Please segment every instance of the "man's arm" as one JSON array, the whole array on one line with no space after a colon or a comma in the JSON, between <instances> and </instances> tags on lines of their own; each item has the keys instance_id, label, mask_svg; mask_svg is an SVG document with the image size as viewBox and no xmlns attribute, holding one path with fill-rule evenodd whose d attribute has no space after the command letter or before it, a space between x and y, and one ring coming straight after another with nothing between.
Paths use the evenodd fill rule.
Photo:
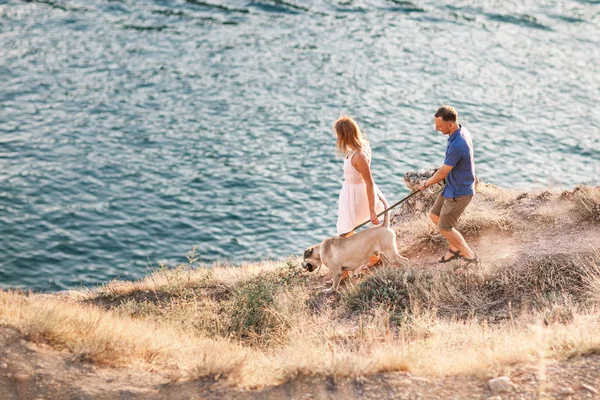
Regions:
<instances>
[{"instance_id":1,"label":"man's arm","mask_svg":"<svg viewBox=\"0 0 600 400\"><path fill-rule=\"evenodd\" d=\"M422 190L439 182L446 178L447 176L454 167L445 164L435 172L435 174L426 180L420 183L418 190Z\"/></svg>"}]
</instances>

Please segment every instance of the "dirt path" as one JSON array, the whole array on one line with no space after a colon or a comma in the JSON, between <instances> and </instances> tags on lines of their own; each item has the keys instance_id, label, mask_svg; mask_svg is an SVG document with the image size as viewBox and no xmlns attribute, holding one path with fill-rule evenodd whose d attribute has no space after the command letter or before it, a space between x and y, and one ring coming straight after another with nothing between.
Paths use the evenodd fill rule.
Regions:
<instances>
[{"instance_id":1,"label":"dirt path","mask_svg":"<svg viewBox=\"0 0 600 400\"><path fill-rule=\"evenodd\" d=\"M556 227L556 229L549 229L542 227L520 231L509 234L495 232L468 239L469 244L480 257L484 266L490 268L495 268L515 265L533 258L580 255L587 254L600 249L600 225L590 225L585 227L570 226ZM456 261L446 264L439 264L438 259L445 253L443 248L436 253L426 252L408 257L412 265L416 268L440 270L460 265L461 261ZM581 234L585 231L585 235Z\"/></svg>"},{"instance_id":2,"label":"dirt path","mask_svg":"<svg viewBox=\"0 0 600 400\"><path fill-rule=\"evenodd\" d=\"M458 231L473 230L478 224L482 226L493 225L477 233L465 235L468 244L481 258L485 267L502 267L516 265L528 259L535 258L587 254L600 248L600 225L597 220L582 221L572 196L578 191L550 192L509 194L501 188L481 183L478 187L478 193L459 222ZM438 234L437 245L428 245L422 252L403 237L403 233L400 229L397 234L400 248L404 247L408 252L407 256L415 268L436 269L456 266L458 262L454 262L449 265L438 264L437 260L445 253L447 242ZM416 216L425 218L435 198L429 193L413 200L399 209L392 218L397 228L407 228L406 223ZM414 183L406 182L409 188L414 187ZM467 226L461 225L467 219ZM498 221L495 227L494 218Z\"/></svg>"}]
</instances>

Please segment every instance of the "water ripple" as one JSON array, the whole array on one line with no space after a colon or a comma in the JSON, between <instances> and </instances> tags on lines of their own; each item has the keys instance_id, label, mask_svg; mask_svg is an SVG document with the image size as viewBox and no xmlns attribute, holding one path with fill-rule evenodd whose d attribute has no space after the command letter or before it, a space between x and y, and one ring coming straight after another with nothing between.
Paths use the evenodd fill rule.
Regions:
<instances>
[{"instance_id":1,"label":"water ripple","mask_svg":"<svg viewBox=\"0 0 600 400\"><path fill-rule=\"evenodd\" d=\"M138 278L160 263L186 262L185 253L196 244L203 262L226 258L236 262L299 254L303 248L335 233L337 197L342 181L341 158L335 154L332 123L342 112L356 116L373 143L373 177L392 202L406 194L402 175L408 171L440 164L446 140L432 129L432 113L443 103L455 104L474 136L478 175L484 180L511 187L573 186L583 183L600 185L600 115L595 111L600 85L598 7L595 2L515 2L355 0L351 1L227 0L216 2L70 0L65 2L8 0L0 3L0 78L0 266L0 285L54 291L77 285L89 285L119 277L126 279Z\"/></svg>"},{"instance_id":2,"label":"water ripple","mask_svg":"<svg viewBox=\"0 0 600 400\"><path fill-rule=\"evenodd\" d=\"M551 31L552 28L541 23L540 23L536 17L528 15L510 15L502 14L490 13L485 15L491 20L495 21L508 23L513 24L520 25L533 28Z\"/></svg>"}]
</instances>

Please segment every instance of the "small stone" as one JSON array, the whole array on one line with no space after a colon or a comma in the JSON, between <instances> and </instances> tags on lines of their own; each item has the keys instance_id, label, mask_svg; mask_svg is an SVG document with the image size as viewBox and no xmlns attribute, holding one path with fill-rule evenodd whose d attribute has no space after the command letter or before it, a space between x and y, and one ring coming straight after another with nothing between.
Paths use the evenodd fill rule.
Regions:
<instances>
[{"instance_id":1,"label":"small stone","mask_svg":"<svg viewBox=\"0 0 600 400\"><path fill-rule=\"evenodd\" d=\"M7 363L2 363L0 366L0 368L7 369L5 368L9 368L8 367Z\"/></svg>"},{"instance_id":2,"label":"small stone","mask_svg":"<svg viewBox=\"0 0 600 400\"><path fill-rule=\"evenodd\" d=\"M581 384L582 387L587 390L595 394L599 394L598 390L597 390L592 386L584 384Z\"/></svg>"},{"instance_id":3,"label":"small stone","mask_svg":"<svg viewBox=\"0 0 600 400\"><path fill-rule=\"evenodd\" d=\"M28 381L31 377L31 375L25 372L22 372L18 373L13 376L13 380L17 382L23 382Z\"/></svg>"},{"instance_id":4,"label":"small stone","mask_svg":"<svg viewBox=\"0 0 600 400\"><path fill-rule=\"evenodd\" d=\"M511 390L512 386L512 384L509 378L505 376L500 377L488 380L488 385L490 389L493 393L498 393L505 392Z\"/></svg>"},{"instance_id":5,"label":"small stone","mask_svg":"<svg viewBox=\"0 0 600 400\"><path fill-rule=\"evenodd\" d=\"M413 377L412 380L415 381L427 383L431 382L430 381L430 379L422 377Z\"/></svg>"},{"instance_id":6,"label":"small stone","mask_svg":"<svg viewBox=\"0 0 600 400\"><path fill-rule=\"evenodd\" d=\"M493 396L489 397L488 396L487 400L502 400L502 397L498 395Z\"/></svg>"},{"instance_id":7,"label":"small stone","mask_svg":"<svg viewBox=\"0 0 600 400\"><path fill-rule=\"evenodd\" d=\"M68 297L78 298L82 298L85 297L84 293L74 290L63 290L58 292L57 291L56 295Z\"/></svg>"},{"instance_id":8,"label":"small stone","mask_svg":"<svg viewBox=\"0 0 600 400\"><path fill-rule=\"evenodd\" d=\"M566 396L567 395L573 395L575 393L573 389L569 387L563 387L559 392L559 394Z\"/></svg>"}]
</instances>

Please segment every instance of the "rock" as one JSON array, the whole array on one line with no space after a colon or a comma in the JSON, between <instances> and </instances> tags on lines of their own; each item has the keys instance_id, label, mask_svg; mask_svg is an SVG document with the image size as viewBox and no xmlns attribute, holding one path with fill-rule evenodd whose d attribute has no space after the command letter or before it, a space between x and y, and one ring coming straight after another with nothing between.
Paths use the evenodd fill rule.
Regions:
<instances>
[{"instance_id":1,"label":"rock","mask_svg":"<svg viewBox=\"0 0 600 400\"><path fill-rule=\"evenodd\" d=\"M573 389L569 387L564 387L566 388L562 388L559 392L559 394L566 396L567 395L573 395L575 393Z\"/></svg>"},{"instance_id":2,"label":"rock","mask_svg":"<svg viewBox=\"0 0 600 400\"><path fill-rule=\"evenodd\" d=\"M512 384L509 378L505 376L504 376L488 380L488 385L490 389L493 393L500 393L508 391L512 389Z\"/></svg>"},{"instance_id":3,"label":"rock","mask_svg":"<svg viewBox=\"0 0 600 400\"><path fill-rule=\"evenodd\" d=\"M79 291L70 289L71 290L63 290L56 293L55 294L59 296L62 296L74 299L81 299L85 298L85 294Z\"/></svg>"},{"instance_id":4,"label":"rock","mask_svg":"<svg viewBox=\"0 0 600 400\"><path fill-rule=\"evenodd\" d=\"M595 394L599 394L598 390L596 389L592 386L584 384L581 384L581 387Z\"/></svg>"},{"instance_id":5,"label":"rock","mask_svg":"<svg viewBox=\"0 0 600 400\"><path fill-rule=\"evenodd\" d=\"M400 222L413 217L417 213L426 213L431 207L437 198L438 192L444 185L440 183L433 186L422 192L417 194L406 201L396 208L391 218L392 223ZM435 171L434 168L417 172L407 172L404 176L405 185L409 189L411 193L417 190L420 183L433 175ZM390 205L394 204L397 200L388 198Z\"/></svg>"},{"instance_id":6,"label":"rock","mask_svg":"<svg viewBox=\"0 0 600 400\"><path fill-rule=\"evenodd\" d=\"M31 376L32 375L26 372L20 372L15 374L14 373L13 380L21 383L30 380Z\"/></svg>"}]
</instances>

